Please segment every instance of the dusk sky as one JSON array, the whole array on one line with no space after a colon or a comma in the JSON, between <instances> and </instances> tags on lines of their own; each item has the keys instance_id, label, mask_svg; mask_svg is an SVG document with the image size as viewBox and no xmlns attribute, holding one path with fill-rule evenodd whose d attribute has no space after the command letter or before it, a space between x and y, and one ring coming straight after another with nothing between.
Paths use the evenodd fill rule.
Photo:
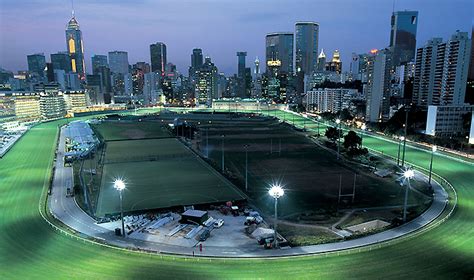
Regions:
<instances>
[{"instance_id":1,"label":"dusk sky","mask_svg":"<svg viewBox=\"0 0 474 280\"><path fill-rule=\"evenodd\" d=\"M150 62L149 45L155 42L163 42L167 45L168 61L177 65L179 71L187 75L192 49L198 47L203 49L203 53L210 56L220 71L230 75L237 71L236 51L248 51L247 64L252 66L256 56L264 60L265 34L277 31L294 31L294 22L299 21L315 21L320 23L320 49L324 48L326 55L330 58L334 49L341 51L344 69L348 69L352 52L364 53L373 48L383 48L389 44L390 20L393 0L241 0L237 1L217 0L172 0L165 1L137 0L133 1L91 0L75 0L74 4L76 16L83 34L87 71L90 72L90 57L94 54L106 54L114 49L128 51L130 64L140 61ZM44 52L49 62L49 54L66 50L65 27L71 16L71 3L67 0L0 0L0 67L13 71L27 69L26 54ZM472 24L472 0L397 0L395 10L418 10L419 14L417 45L422 45L433 36L446 39L457 30L470 32Z\"/></svg>"}]
</instances>

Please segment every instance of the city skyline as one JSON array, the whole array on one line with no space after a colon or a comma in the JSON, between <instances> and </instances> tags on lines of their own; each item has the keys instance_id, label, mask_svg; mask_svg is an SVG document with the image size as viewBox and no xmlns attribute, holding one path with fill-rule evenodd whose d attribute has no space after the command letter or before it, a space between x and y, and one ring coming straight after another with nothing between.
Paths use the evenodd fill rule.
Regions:
<instances>
[{"instance_id":1,"label":"city skyline","mask_svg":"<svg viewBox=\"0 0 474 280\"><path fill-rule=\"evenodd\" d=\"M193 10L192 2L178 2L176 9L163 2L154 3L147 1L140 1L130 10L130 3L115 4L109 1L102 3L83 1L75 3L76 18L80 25L83 35L86 66L86 72L91 73L91 56L117 50L128 51L130 64L140 61L150 62L149 45L158 42L166 43L168 50L168 60L176 65L181 73L186 74L190 64L190 57L193 48L203 48L203 55L211 56L219 71L228 74L237 73L236 51L248 51L247 63L249 66L256 57L265 58L265 34L282 31L294 32L294 24L298 21L314 21L320 24L319 52L323 47L328 54L336 49L340 49L344 68L347 70L352 52L363 53L373 48L381 49L388 46L390 38L390 19L393 7L391 1L386 1L382 4L367 0L349 10L344 7L345 1L325 1L318 3L307 1L290 2L286 1L271 2L264 1L256 3L246 1L221 3L206 1L199 6L214 9L225 7L232 11L227 18L218 13L194 25L189 25L197 18L194 14L184 16ZM13 71L27 69L26 55L43 52L47 57L52 53L67 50L64 41L64 33L65 27L71 16L71 8L68 4L52 1L45 5L35 1L28 2L21 5L11 1L1 1L1 28L0 67ZM436 37L448 38L455 30L469 31L471 26L469 9L459 9L463 5L470 4L467 0L437 2L437 8L423 7L426 1L418 1L414 4L407 1L398 1L395 6L395 10L416 10L420 12L417 41L417 47L424 45L429 38ZM142 26L135 24L128 26L131 21L125 20L117 23L117 17L129 14L135 21L137 15L141 15ZM47 19L40 25L26 25L27 21L39 15ZM163 12L163 17L149 13L158 4L164 11L171 8L175 12ZM329 6L337 6L341 13L330 13L312 9L317 6L323 10ZM447 17L451 15L449 22L436 20L440 15L439 10ZM368 18L360 11L378 10ZM228 27L239 23L239 29L229 32ZM232 36L221 41L221 35L224 31ZM15 13L15 9L28 7L27 12ZM35 36L20 36L21 31L29 32ZM108 11L107 16L98 16L97 11ZM165 28L156 28L154 23L166 24ZM291 10L291 12L278 14L278 10ZM195 35L201 31L209 36ZM178 10L183 18L175 17ZM112 22L117 30L110 29ZM368 32L360 32L360 26ZM341 29L341 18L345 26ZM248 13L248 8L256 12ZM225 19L223 22L213 20Z\"/></svg>"}]
</instances>

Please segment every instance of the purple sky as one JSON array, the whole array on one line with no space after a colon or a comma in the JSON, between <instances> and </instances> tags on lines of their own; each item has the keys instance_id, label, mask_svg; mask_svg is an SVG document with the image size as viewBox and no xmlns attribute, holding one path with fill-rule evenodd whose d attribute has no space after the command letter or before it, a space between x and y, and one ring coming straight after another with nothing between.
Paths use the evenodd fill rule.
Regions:
<instances>
[{"instance_id":1,"label":"purple sky","mask_svg":"<svg viewBox=\"0 0 474 280\"><path fill-rule=\"evenodd\" d=\"M373 48L382 48L388 46L393 0L200 0L136 0L132 1L92 0L76 0L74 4L77 18L82 30L86 57L86 68L90 71L90 57L94 54L105 54L112 50L128 51L130 64L140 61L149 61L149 44L160 41L167 44L168 61L176 64L180 72L187 73L192 49L196 47L202 48L205 55L210 55L220 71L230 75L237 70L236 51L247 51L247 65L252 64L257 55L263 61L266 33L278 31L294 31L294 21L316 21L320 23L320 48L324 48L326 55L331 58L333 49L340 49L345 70L349 66L351 52L363 53ZM66 49L64 29L71 15L71 5L69 0L0 0L0 67L13 71L27 69L26 54L44 52L49 61L49 54ZM472 0L397 0L395 10L419 10L419 19L417 41L421 46L431 37L448 38L455 30L471 31L472 21Z\"/></svg>"}]
</instances>

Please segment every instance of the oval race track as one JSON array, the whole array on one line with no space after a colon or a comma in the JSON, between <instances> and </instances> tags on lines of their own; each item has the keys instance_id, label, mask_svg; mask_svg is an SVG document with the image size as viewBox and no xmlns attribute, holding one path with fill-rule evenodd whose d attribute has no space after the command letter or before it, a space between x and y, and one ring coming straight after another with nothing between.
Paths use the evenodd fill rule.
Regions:
<instances>
[{"instance_id":1,"label":"oval race track","mask_svg":"<svg viewBox=\"0 0 474 280\"><path fill-rule=\"evenodd\" d=\"M434 171L452 183L458 194L458 205L452 217L439 226L414 238L373 250L367 251L273 260L241 260L195 259L143 254L102 247L69 237L52 229L42 218L37 207L49 181L57 134L57 127L63 120L39 125L29 131L0 162L0 279L94 279L129 278L133 279L154 278L182 278L205 279L238 278L279 278L294 279L296 275L302 278L361 278L365 279L388 278L438 278L455 279L473 277L474 267L474 165L435 155ZM365 135L363 143L373 149L381 150L394 156L398 145ZM429 153L417 149L407 148L407 161L425 167L429 166Z\"/></svg>"}]
</instances>

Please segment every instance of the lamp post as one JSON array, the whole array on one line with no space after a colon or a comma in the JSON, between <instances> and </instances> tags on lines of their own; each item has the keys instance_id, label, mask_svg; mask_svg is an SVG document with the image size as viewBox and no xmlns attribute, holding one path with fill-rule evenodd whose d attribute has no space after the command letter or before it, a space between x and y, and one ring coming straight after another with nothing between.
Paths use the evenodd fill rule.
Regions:
<instances>
[{"instance_id":1,"label":"lamp post","mask_svg":"<svg viewBox=\"0 0 474 280\"><path fill-rule=\"evenodd\" d=\"M248 149L249 145L247 143L245 146L244 144L245 154L245 190L248 191Z\"/></svg>"},{"instance_id":2,"label":"lamp post","mask_svg":"<svg viewBox=\"0 0 474 280\"><path fill-rule=\"evenodd\" d=\"M398 148L397 165L398 166L399 166L400 156L401 146L401 142L404 141L405 137L404 136L400 136L402 137L399 137Z\"/></svg>"},{"instance_id":3,"label":"lamp post","mask_svg":"<svg viewBox=\"0 0 474 280\"><path fill-rule=\"evenodd\" d=\"M224 164L225 160L224 149L224 145L225 135L221 135L222 142L221 147L221 152L222 156L221 163L222 172L224 172L225 168L225 162Z\"/></svg>"},{"instance_id":4,"label":"lamp post","mask_svg":"<svg viewBox=\"0 0 474 280\"><path fill-rule=\"evenodd\" d=\"M284 195L284 191L282 187L279 185L273 185L270 189L268 194L274 198L274 208L275 212L274 214L275 218L274 223L274 246L276 249L278 245L277 236L277 211L278 199Z\"/></svg>"},{"instance_id":5,"label":"lamp post","mask_svg":"<svg viewBox=\"0 0 474 280\"><path fill-rule=\"evenodd\" d=\"M124 180L116 179L114 183L114 188L118 190L119 191L120 203L121 220L122 228L122 236L125 237L124 221L123 214L123 197L122 192L125 188L125 183L122 181Z\"/></svg>"},{"instance_id":6,"label":"lamp post","mask_svg":"<svg viewBox=\"0 0 474 280\"><path fill-rule=\"evenodd\" d=\"M437 150L437 146L435 145L433 145L432 148L431 158L430 162L429 175L429 184L431 187L432 171L433 161L434 155Z\"/></svg>"},{"instance_id":7,"label":"lamp post","mask_svg":"<svg viewBox=\"0 0 474 280\"><path fill-rule=\"evenodd\" d=\"M322 118L323 117L319 116L316 118L318 119L317 122L317 127L318 137L320 137L320 123Z\"/></svg>"},{"instance_id":8,"label":"lamp post","mask_svg":"<svg viewBox=\"0 0 474 280\"><path fill-rule=\"evenodd\" d=\"M361 127L362 132L361 135L361 149L363 146L363 138L365 131L367 128L365 122Z\"/></svg>"},{"instance_id":9,"label":"lamp post","mask_svg":"<svg viewBox=\"0 0 474 280\"><path fill-rule=\"evenodd\" d=\"M403 214L403 222L406 222L407 211L408 195L409 188L411 187L410 185L410 181L414 176L414 171L411 169L407 169L404 173L403 175L407 183L407 185L405 191L404 205Z\"/></svg>"},{"instance_id":10,"label":"lamp post","mask_svg":"<svg viewBox=\"0 0 474 280\"><path fill-rule=\"evenodd\" d=\"M340 131L341 121L340 119L336 119L336 124L338 125L337 128L338 137L337 154L337 159L341 158L340 157L340 136L341 138Z\"/></svg>"},{"instance_id":11,"label":"lamp post","mask_svg":"<svg viewBox=\"0 0 474 280\"><path fill-rule=\"evenodd\" d=\"M411 106L405 106L405 111L406 115L405 118L404 131L403 148L402 163L402 167L404 167L405 161L406 146L407 134L408 119L408 115L410 107Z\"/></svg>"}]
</instances>

